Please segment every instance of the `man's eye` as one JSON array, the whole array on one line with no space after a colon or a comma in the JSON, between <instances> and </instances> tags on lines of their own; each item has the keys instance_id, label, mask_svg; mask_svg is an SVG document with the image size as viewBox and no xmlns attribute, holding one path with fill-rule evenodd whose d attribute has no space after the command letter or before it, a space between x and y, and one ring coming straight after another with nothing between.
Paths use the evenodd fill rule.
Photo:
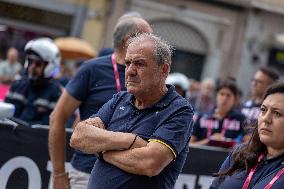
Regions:
<instances>
[{"instance_id":1,"label":"man's eye","mask_svg":"<svg viewBox=\"0 0 284 189\"><path fill-rule=\"evenodd\" d=\"M144 62L142 61L136 61L135 64L137 67L142 67L144 64Z\"/></svg>"},{"instance_id":2,"label":"man's eye","mask_svg":"<svg viewBox=\"0 0 284 189\"><path fill-rule=\"evenodd\" d=\"M261 107L260 110L261 112L265 112L267 110L263 107Z\"/></svg>"},{"instance_id":3,"label":"man's eye","mask_svg":"<svg viewBox=\"0 0 284 189\"><path fill-rule=\"evenodd\" d=\"M276 111L273 112L275 116L280 117L282 114Z\"/></svg>"}]
</instances>

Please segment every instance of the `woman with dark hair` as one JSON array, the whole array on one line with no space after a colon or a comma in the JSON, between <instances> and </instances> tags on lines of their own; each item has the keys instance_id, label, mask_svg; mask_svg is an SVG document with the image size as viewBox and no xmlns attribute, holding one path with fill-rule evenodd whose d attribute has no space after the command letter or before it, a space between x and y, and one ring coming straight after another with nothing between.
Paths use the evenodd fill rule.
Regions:
<instances>
[{"instance_id":1,"label":"woman with dark hair","mask_svg":"<svg viewBox=\"0 0 284 189\"><path fill-rule=\"evenodd\" d=\"M216 176L218 176L213 182L210 189L256 189L284 189L284 108L284 82L277 83L268 88L265 94L264 99L261 105L260 112L258 119L258 124L249 143L243 145L233 151L224 162Z\"/></svg>"},{"instance_id":2,"label":"woman with dark hair","mask_svg":"<svg viewBox=\"0 0 284 189\"><path fill-rule=\"evenodd\" d=\"M235 101L238 91L238 89L235 81L229 80L222 80L218 85L216 89L216 105L210 112L198 114L196 117L191 138L190 143L196 145L210 145L226 147L230 147L236 142L233 140L237 140L243 136L243 130L242 125L246 117L238 111L234 110Z\"/></svg>"}]
</instances>

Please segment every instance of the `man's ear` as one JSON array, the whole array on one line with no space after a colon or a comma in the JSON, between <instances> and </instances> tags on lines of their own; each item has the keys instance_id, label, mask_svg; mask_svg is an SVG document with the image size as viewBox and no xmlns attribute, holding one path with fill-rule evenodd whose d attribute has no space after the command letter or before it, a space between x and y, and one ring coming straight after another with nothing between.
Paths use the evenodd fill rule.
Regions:
<instances>
[{"instance_id":1,"label":"man's ear","mask_svg":"<svg viewBox=\"0 0 284 189\"><path fill-rule=\"evenodd\" d=\"M162 65L162 74L166 76L167 78L168 73L169 75L170 69L170 65L166 63Z\"/></svg>"}]
</instances>

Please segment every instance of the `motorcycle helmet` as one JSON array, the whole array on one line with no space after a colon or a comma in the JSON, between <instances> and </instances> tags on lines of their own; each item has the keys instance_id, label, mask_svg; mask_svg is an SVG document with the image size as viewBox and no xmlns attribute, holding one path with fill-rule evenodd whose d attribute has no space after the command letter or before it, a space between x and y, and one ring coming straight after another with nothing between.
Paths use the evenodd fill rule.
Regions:
<instances>
[{"instance_id":1,"label":"motorcycle helmet","mask_svg":"<svg viewBox=\"0 0 284 189\"><path fill-rule=\"evenodd\" d=\"M60 64L61 58L60 51L59 49L50 38L40 38L29 41L24 48L26 56L26 59L24 67L27 69L29 65L28 57L29 58L37 59L46 63L46 65L44 69L44 78L48 78L53 77L56 73Z\"/></svg>"}]
</instances>

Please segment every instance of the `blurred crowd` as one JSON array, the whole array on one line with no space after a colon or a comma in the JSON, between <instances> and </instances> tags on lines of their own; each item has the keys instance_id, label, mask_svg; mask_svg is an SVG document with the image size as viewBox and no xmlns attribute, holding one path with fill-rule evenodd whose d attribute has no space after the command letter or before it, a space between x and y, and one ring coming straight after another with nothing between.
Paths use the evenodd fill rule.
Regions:
<instances>
[{"instance_id":1,"label":"blurred crowd","mask_svg":"<svg viewBox=\"0 0 284 189\"><path fill-rule=\"evenodd\" d=\"M178 73L174 73L170 74L166 82L169 84L175 85L178 92L190 101L195 110L193 134L190 143L197 145L208 145L224 147L231 147L239 143L248 142L253 131L257 124L257 118L259 114L264 93L269 86L278 81L279 77L279 73L275 69L267 67L261 67L251 76L250 93L248 97L244 97L242 91L238 86L236 79L232 77L221 77L217 80L210 78L206 78L200 82L188 78L184 74Z\"/></svg>"},{"instance_id":2,"label":"blurred crowd","mask_svg":"<svg viewBox=\"0 0 284 189\"><path fill-rule=\"evenodd\" d=\"M260 67L255 74L251 76L250 91L249 96L243 96L243 92L238 86L236 79L232 77L221 77L217 79L209 78L205 78L200 82L181 73L170 73L166 81L167 84L174 85L178 93L189 101L193 107L196 113L194 117L195 125L191 143L196 144L200 144L215 145L225 147L230 144L218 143L212 139L223 139L226 141L234 140L232 144L249 140L250 127L255 126L263 94L268 87L279 79L279 75L276 70L266 67ZM47 104L55 104L65 86L84 62L82 59L76 61L71 68L65 61L60 59L60 54L59 49L56 49L57 53L51 56L58 61L53 67L49 76L43 76L47 68L43 66L37 79L35 70L41 63L49 65L48 61L52 61L40 54L39 50L29 46L30 42L26 45L25 51L26 57L24 65L19 62L17 49L12 47L7 50L6 60L0 61L0 96L1 100L15 104L16 108L14 116L30 124L38 124L49 125L49 116L54 106L49 106L47 112L40 107L40 116L35 114L38 110L32 108L26 112L20 109L28 103L24 100L29 100L29 96L26 87L19 85L19 81L23 81L28 78L35 80L42 77L58 85L58 91L51 94L58 94L52 103L47 100ZM113 48L103 48L97 56L105 56L113 53ZM46 88L45 82L38 82L37 84L33 83L33 88L37 91L42 88ZM76 111L65 127L72 127L73 123L78 115ZM35 103L39 98L38 96L32 98L31 103ZM15 84L20 96L15 92ZM42 117L43 112L47 113L44 119ZM34 62L36 68L31 68ZM21 86L23 89L19 91L19 86ZM38 39L35 42L42 40ZM20 98L23 94L23 99ZM234 129L235 134L232 133Z\"/></svg>"}]
</instances>

